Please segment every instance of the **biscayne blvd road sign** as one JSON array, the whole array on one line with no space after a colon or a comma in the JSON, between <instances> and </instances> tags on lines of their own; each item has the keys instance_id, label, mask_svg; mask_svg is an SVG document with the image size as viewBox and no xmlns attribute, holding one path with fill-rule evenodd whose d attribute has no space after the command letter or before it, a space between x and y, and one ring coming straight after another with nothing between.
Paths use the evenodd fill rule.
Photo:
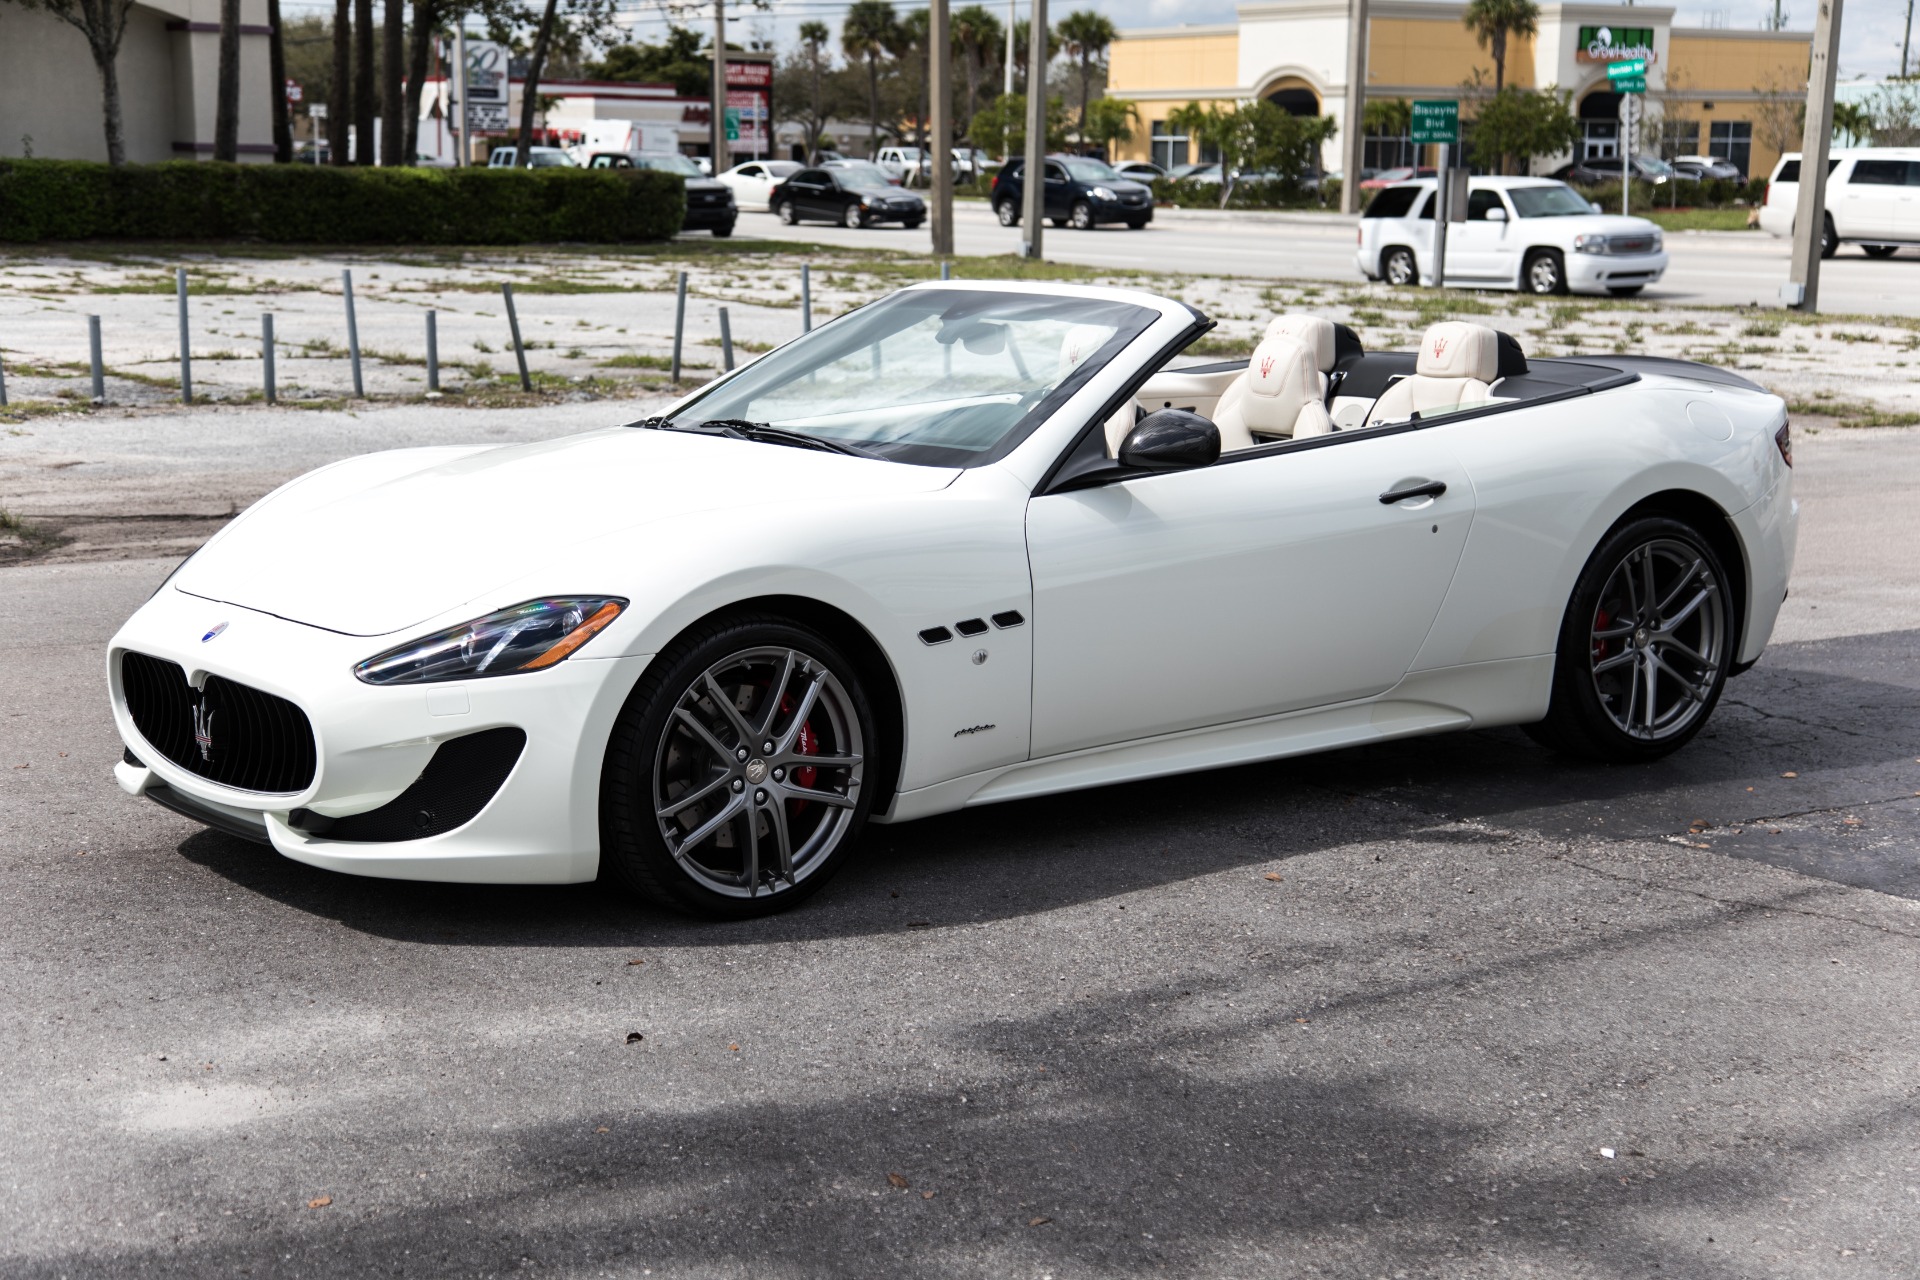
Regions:
<instances>
[{"instance_id":1,"label":"biscayne blvd road sign","mask_svg":"<svg viewBox=\"0 0 1920 1280\"><path fill-rule=\"evenodd\" d=\"M1457 145L1459 141L1459 108L1457 100L1416 100L1411 103L1410 141L1415 145L1434 144Z\"/></svg>"}]
</instances>

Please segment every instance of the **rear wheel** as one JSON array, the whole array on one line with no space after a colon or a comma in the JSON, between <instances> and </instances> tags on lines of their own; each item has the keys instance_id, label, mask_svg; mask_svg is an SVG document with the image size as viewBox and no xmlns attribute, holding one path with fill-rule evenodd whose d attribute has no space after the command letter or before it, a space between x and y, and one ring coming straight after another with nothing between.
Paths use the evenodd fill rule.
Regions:
<instances>
[{"instance_id":1,"label":"rear wheel","mask_svg":"<svg viewBox=\"0 0 1920 1280\"><path fill-rule=\"evenodd\" d=\"M783 201L777 205L775 212L780 222L785 225L795 225L798 221L794 205L789 201Z\"/></svg>"},{"instance_id":2,"label":"rear wheel","mask_svg":"<svg viewBox=\"0 0 1920 1280\"><path fill-rule=\"evenodd\" d=\"M1417 266L1411 250L1403 247L1395 247L1387 250L1383 256L1381 275L1388 283L1395 286L1410 286L1418 283Z\"/></svg>"},{"instance_id":3,"label":"rear wheel","mask_svg":"<svg viewBox=\"0 0 1920 1280\"><path fill-rule=\"evenodd\" d=\"M1543 744L1574 755L1617 762L1651 761L1678 749L1700 730L1718 701L1733 658L1734 601L1717 555L1699 531L1683 521L1655 516L1631 520L1609 534L1583 569L1570 599L1559 638L1548 717L1525 731Z\"/></svg>"},{"instance_id":4,"label":"rear wheel","mask_svg":"<svg viewBox=\"0 0 1920 1280\"><path fill-rule=\"evenodd\" d=\"M1564 260L1558 250L1535 250L1528 256L1522 270L1522 285L1526 292L1537 295L1558 295L1567 293L1567 287Z\"/></svg>"},{"instance_id":5,"label":"rear wheel","mask_svg":"<svg viewBox=\"0 0 1920 1280\"><path fill-rule=\"evenodd\" d=\"M1865 254L1871 258L1882 259L1892 257L1898 250L1898 246L1888 245L1867 245L1862 247Z\"/></svg>"},{"instance_id":6,"label":"rear wheel","mask_svg":"<svg viewBox=\"0 0 1920 1280\"><path fill-rule=\"evenodd\" d=\"M1075 202L1071 210L1069 221L1073 228L1081 230L1090 230L1096 228L1093 213L1089 204L1085 201Z\"/></svg>"},{"instance_id":7,"label":"rear wheel","mask_svg":"<svg viewBox=\"0 0 1920 1280\"><path fill-rule=\"evenodd\" d=\"M712 234L717 238L728 238L733 234L735 223L729 222L724 224L715 226L712 230Z\"/></svg>"},{"instance_id":8,"label":"rear wheel","mask_svg":"<svg viewBox=\"0 0 1920 1280\"><path fill-rule=\"evenodd\" d=\"M1004 227L1012 227L1017 225L1019 221L1019 212L1014 200L1001 200L995 207L999 223Z\"/></svg>"},{"instance_id":9,"label":"rear wheel","mask_svg":"<svg viewBox=\"0 0 1920 1280\"><path fill-rule=\"evenodd\" d=\"M840 866L869 814L866 761L877 740L872 710L856 670L828 639L808 628L776 617L755 616L715 622L678 640L651 665L617 720L609 745L602 785L602 869L606 877L647 898L697 914L739 919L780 911L814 893Z\"/></svg>"},{"instance_id":10,"label":"rear wheel","mask_svg":"<svg viewBox=\"0 0 1920 1280\"><path fill-rule=\"evenodd\" d=\"M1831 217L1827 216L1824 220L1820 248L1820 254L1823 259L1832 258L1837 252L1840 242Z\"/></svg>"}]
</instances>

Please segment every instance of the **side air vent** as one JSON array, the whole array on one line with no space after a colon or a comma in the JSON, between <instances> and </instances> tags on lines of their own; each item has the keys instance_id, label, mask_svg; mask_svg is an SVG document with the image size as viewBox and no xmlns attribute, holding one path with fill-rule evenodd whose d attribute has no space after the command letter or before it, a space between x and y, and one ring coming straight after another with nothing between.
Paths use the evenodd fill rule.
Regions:
<instances>
[{"instance_id":1,"label":"side air vent","mask_svg":"<svg viewBox=\"0 0 1920 1280\"><path fill-rule=\"evenodd\" d=\"M392 801L374 810L333 820L306 810L296 810L289 818L290 826L326 840L374 843L391 843L425 838L450 832L472 820L498 792L522 754L527 734L520 728L504 726L441 742L417 780Z\"/></svg>"},{"instance_id":2,"label":"side air vent","mask_svg":"<svg viewBox=\"0 0 1920 1280\"><path fill-rule=\"evenodd\" d=\"M985 633L989 629L986 621L979 618L972 618L955 623L955 629L963 636L970 637Z\"/></svg>"},{"instance_id":3,"label":"side air vent","mask_svg":"<svg viewBox=\"0 0 1920 1280\"><path fill-rule=\"evenodd\" d=\"M919 637L926 645L936 645L948 642L953 638L951 632L945 627L934 627L919 631Z\"/></svg>"},{"instance_id":4,"label":"side air vent","mask_svg":"<svg viewBox=\"0 0 1920 1280\"><path fill-rule=\"evenodd\" d=\"M1021 626L1025 621L1024 617L1019 611L1007 611L993 614L992 621L995 626L1003 629Z\"/></svg>"}]
</instances>

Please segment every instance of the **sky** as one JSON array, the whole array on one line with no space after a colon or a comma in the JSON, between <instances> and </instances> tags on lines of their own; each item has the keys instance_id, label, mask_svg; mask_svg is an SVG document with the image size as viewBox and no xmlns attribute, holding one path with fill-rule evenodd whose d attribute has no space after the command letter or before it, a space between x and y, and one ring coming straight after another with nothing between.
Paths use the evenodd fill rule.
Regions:
<instances>
[{"instance_id":1,"label":"sky","mask_svg":"<svg viewBox=\"0 0 1920 1280\"><path fill-rule=\"evenodd\" d=\"M1842 13L1841 78L1877 77L1898 72L1907 0L1848 0ZM757 10L743 0L728 0L729 40L771 40L782 52L796 44L799 23L810 20L824 21L834 30L852 0L767 0L768 10ZM1049 17L1055 19L1074 9L1091 8L1106 14L1121 28L1233 22L1236 0L1049 0ZM1676 4L1675 25L1756 29L1772 14L1773 0L1711 0L1703 4ZM665 0L619 0L624 20L637 40L657 39L669 21L668 14L685 26L710 22L711 3L693 5ZM1816 0L1782 0L1788 29L1811 31ZM283 11L332 13L332 0L283 0ZM981 0L1004 20L1006 0ZM912 0L894 0L901 12L925 6ZM1920 70L1920 45L1916 45L1911 69ZM1019 0L1020 17L1029 13L1029 0Z\"/></svg>"}]
</instances>

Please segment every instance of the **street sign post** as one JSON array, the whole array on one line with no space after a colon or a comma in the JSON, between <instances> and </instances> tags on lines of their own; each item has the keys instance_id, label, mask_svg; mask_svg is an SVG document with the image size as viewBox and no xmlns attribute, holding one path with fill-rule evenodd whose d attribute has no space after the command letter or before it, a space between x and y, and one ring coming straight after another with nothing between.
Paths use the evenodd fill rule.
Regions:
<instances>
[{"instance_id":1,"label":"street sign post","mask_svg":"<svg viewBox=\"0 0 1920 1280\"><path fill-rule=\"evenodd\" d=\"M1614 92L1626 95L1644 95L1647 91L1647 82L1645 76L1635 77L1617 78L1610 80L1609 86Z\"/></svg>"},{"instance_id":2,"label":"street sign post","mask_svg":"<svg viewBox=\"0 0 1920 1280\"><path fill-rule=\"evenodd\" d=\"M1447 234L1450 211L1448 207L1451 184L1448 179L1452 149L1459 144L1459 103L1453 100L1416 100L1411 103L1410 139L1415 146L1437 144L1440 148L1435 196L1435 216L1433 220L1434 248L1430 268L1432 285L1437 288L1444 286Z\"/></svg>"},{"instance_id":3,"label":"street sign post","mask_svg":"<svg viewBox=\"0 0 1920 1280\"><path fill-rule=\"evenodd\" d=\"M1459 103L1451 100L1417 100L1411 103L1411 117L1410 140L1415 145L1437 144L1451 146L1459 143Z\"/></svg>"},{"instance_id":4,"label":"street sign post","mask_svg":"<svg viewBox=\"0 0 1920 1280\"><path fill-rule=\"evenodd\" d=\"M1619 80L1635 78L1644 78L1647 72L1647 60L1640 58L1632 58L1613 61L1607 65L1607 73L1609 80Z\"/></svg>"}]
</instances>

